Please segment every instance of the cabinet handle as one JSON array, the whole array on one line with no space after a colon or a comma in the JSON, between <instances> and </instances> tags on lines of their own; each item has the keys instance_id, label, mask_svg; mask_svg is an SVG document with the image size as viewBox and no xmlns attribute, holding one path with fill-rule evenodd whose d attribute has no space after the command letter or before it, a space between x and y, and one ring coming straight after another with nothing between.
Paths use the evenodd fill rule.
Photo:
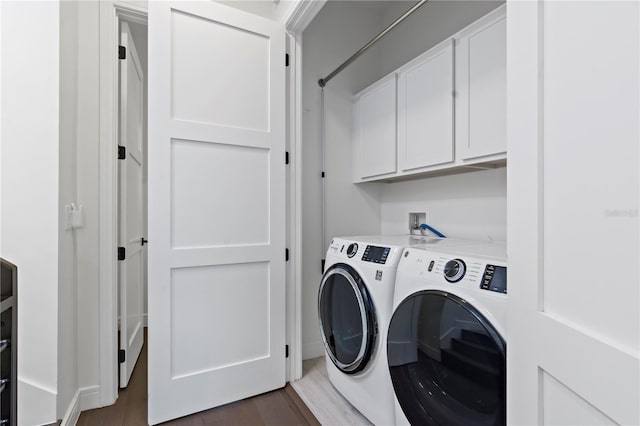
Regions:
<instances>
[{"instance_id":1,"label":"cabinet handle","mask_svg":"<svg viewBox=\"0 0 640 426\"><path fill-rule=\"evenodd\" d=\"M3 392L6 387L6 386L9 382L9 379L0 379L0 393Z\"/></svg>"},{"instance_id":2,"label":"cabinet handle","mask_svg":"<svg viewBox=\"0 0 640 426\"><path fill-rule=\"evenodd\" d=\"M0 420L0 426L9 425L10 420L8 419L4 419Z\"/></svg>"},{"instance_id":3,"label":"cabinet handle","mask_svg":"<svg viewBox=\"0 0 640 426\"><path fill-rule=\"evenodd\" d=\"M10 339L3 339L1 340L0 341L0 352L4 351L6 348L10 346ZM0 424L1 426L1 422Z\"/></svg>"}]
</instances>

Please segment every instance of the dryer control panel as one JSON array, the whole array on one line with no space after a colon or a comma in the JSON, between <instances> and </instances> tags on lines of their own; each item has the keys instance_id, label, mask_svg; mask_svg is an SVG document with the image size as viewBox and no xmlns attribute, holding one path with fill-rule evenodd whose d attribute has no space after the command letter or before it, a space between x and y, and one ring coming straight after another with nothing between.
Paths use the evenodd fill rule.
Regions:
<instances>
[{"instance_id":1,"label":"dryer control panel","mask_svg":"<svg viewBox=\"0 0 640 426\"><path fill-rule=\"evenodd\" d=\"M389 255L390 251L390 247L383 247L368 245L367 246L363 255L362 258L363 261L371 262L381 264L385 264Z\"/></svg>"}]
</instances>

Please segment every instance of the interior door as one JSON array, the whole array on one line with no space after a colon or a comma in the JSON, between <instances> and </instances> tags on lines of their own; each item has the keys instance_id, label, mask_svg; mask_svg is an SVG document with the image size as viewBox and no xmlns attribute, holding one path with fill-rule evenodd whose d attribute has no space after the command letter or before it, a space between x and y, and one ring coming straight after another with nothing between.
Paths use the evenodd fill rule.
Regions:
<instances>
[{"instance_id":1,"label":"interior door","mask_svg":"<svg viewBox=\"0 0 640 426\"><path fill-rule=\"evenodd\" d=\"M640 83L640 4L636 2L600 2L514 1L507 4L508 142L508 208L509 292L507 374L507 424L578 425L640 424L640 298L638 259L640 255L639 197Z\"/></svg>"},{"instance_id":2,"label":"interior door","mask_svg":"<svg viewBox=\"0 0 640 426\"><path fill-rule=\"evenodd\" d=\"M143 310L143 279L144 275L143 246L143 87L144 78L143 70L127 23L121 22L120 45L126 49L125 58L119 61L120 73L120 151L124 150L124 157L119 162L119 247L124 248L123 258L119 263L120 329L120 350L124 350L124 360L120 364L120 387L126 387L142 348L144 337Z\"/></svg>"},{"instance_id":3,"label":"interior door","mask_svg":"<svg viewBox=\"0 0 640 426\"><path fill-rule=\"evenodd\" d=\"M154 424L282 387L285 383L285 35L283 25L215 2L149 2L149 164L148 171L149 211L149 300L149 423Z\"/></svg>"}]
</instances>

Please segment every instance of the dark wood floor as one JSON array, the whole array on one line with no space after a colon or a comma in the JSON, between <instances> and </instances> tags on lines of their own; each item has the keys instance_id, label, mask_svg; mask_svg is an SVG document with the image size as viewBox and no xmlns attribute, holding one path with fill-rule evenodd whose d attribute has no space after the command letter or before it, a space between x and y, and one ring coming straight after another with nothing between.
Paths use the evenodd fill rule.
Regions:
<instances>
[{"instance_id":1,"label":"dark wood floor","mask_svg":"<svg viewBox=\"0 0 640 426\"><path fill-rule=\"evenodd\" d=\"M197 426L230 425L245 426L264 425L283 426L306 425L320 426L320 424L289 384L288 384L285 388L240 401L165 423L163 425ZM120 390L118 399L114 405L108 407L82 412L77 423L78 426L138 426L147 425L147 352L145 343L128 387Z\"/></svg>"}]
</instances>

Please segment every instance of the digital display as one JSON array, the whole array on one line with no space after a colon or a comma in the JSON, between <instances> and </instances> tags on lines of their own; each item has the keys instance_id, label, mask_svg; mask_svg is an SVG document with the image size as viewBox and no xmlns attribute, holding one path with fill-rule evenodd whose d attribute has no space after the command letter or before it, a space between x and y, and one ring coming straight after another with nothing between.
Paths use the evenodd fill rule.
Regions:
<instances>
[{"instance_id":1,"label":"digital display","mask_svg":"<svg viewBox=\"0 0 640 426\"><path fill-rule=\"evenodd\" d=\"M480 287L483 289L500 293L507 294L507 269L506 267L491 265L487 265L484 272L481 283Z\"/></svg>"},{"instance_id":2,"label":"digital display","mask_svg":"<svg viewBox=\"0 0 640 426\"><path fill-rule=\"evenodd\" d=\"M390 248L386 247L381 247L368 245L366 248L362 258L363 261L368 261L370 262L383 264L387 262L386 261L390 251Z\"/></svg>"}]
</instances>

